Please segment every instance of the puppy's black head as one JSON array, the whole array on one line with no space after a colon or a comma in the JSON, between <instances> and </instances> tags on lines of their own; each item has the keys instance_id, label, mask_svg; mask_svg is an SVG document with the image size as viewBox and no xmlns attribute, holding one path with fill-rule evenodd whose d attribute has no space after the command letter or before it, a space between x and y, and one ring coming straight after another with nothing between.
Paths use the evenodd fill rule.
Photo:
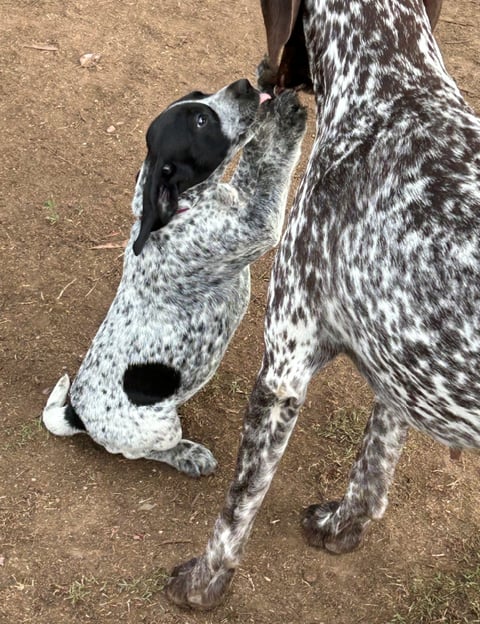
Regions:
<instances>
[{"instance_id":1,"label":"puppy's black head","mask_svg":"<svg viewBox=\"0 0 480 624\"><path fill-rule=\"evenodd\" d=\"M147 147L148 151L144 166L143 207L140 232L133 248L136 255L140 253L150 233L166 225L175 213L178 206L178 195L193 186L205 180L223 161L227 155L230 147L230 141L222 131L220 120L216 112L209 106L201 102L202 94L190 94L188 101L178 101L153 121L147 132ZM194 100L195 95L198 101Z\"/></svg>"},{"instance_id":2,"label":"puppy's black head","mask_svg":"<svg viewBox=\"0 0 480 624\"><path fill-rule=\"evenodd\" d=\"M245 79L241 79L210 95L194 92L176 101L152 123L147 132L147 155L138 180L134 200L134 212L141 215L140 231L132 249L137 256L141 252L151 232L165 226L177 211L179 194L207 179L222 163L226 162L248 139L255 122L261 101L260 93ZM136 209L141 198L141 210Z\"/></svg>"}]
</instances>

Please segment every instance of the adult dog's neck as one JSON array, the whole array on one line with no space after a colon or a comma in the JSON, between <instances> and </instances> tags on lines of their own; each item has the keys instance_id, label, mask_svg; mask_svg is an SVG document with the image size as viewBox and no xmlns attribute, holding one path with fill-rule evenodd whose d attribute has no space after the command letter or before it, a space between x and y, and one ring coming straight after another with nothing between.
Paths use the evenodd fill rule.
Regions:
<instances>
[{"instance_id":1,"label":"adult dog's neck","mask_svg":"<svg viewBox=\"0 0 480 624\"><path fill-rule=\"evenodd\" d=\"M374 101L376 106L389 103L409 92L425 88L425 93L448 92L458 101L458 90L444 68L440 52L433 36L422 0L304 0L304 26L313 84L319 110L319 117L326 126L339 127L347 110L351 110L353 102L359 111L369 111Z\"/></svg>"}]
</instances>

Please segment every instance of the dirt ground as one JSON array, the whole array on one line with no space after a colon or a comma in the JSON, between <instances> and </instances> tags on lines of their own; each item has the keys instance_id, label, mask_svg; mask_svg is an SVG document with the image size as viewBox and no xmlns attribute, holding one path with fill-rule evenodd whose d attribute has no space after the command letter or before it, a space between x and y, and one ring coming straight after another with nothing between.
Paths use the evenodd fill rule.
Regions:
<instances>
[{"instance_id":1,"label":"dirt ground","mask_svg":"<svg viewBox=\"0 0 480 624\"><path fill-rule=\"evenodd\" d=\"M144 129L169 101L194 88L211 91L244 75L253 80L255 67L266 47L258 0L176 0L121 2L110 0L0 0L0 134L1 138L0 263L0 621L10 624L67 624L80 622L166 624L250 623L335 624L410 622L479 622L480 616L472 600L460 615L447 607L438 615L409 620L419 598L417 589L446 574L466 579L466 562L477 556L475 538L480 527L480 457L466 453L453 462L446 448L413 433L400 463L385 520L372 527L361 550L338 559L305 546L299 528L299 511L310 503L340 495L373 397L348 361L338 360L313 382L299 423L254 529L245 559L225 604L213 613L184 612L169 604L161 592L167 569L202 550L232 474L242 415L261 356L263 311L272 253L260 260L253 269L253 293L250 309L213 381L182 409L186 434L209 445L221 464L215 476L194 481L161 464L112 456L86 438L56 439L42 428L38 419L47 394L65 368L73 375L114 295L121 273L122 247L131 226L130 199L138 167L144 156ZM472 106L480 112L480 0L446 0L437 35L449 69ZM300 179L314 131L311 101L310 125L295 183ZM78 58L87 51L102 54L97 67L81 68Z\"/></svg>"}]
</instances>

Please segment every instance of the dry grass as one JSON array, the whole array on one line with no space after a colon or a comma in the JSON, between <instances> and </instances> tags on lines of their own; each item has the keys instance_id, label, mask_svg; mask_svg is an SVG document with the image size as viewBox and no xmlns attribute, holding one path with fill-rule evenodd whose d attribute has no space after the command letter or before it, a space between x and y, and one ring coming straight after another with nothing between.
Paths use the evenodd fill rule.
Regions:
<instances>
[{"instance_id":1,"label":"dry grass","mask_svg":"<svg viewBox=\"0 0 480 624\"><path fill-rule=\"evenodd\" d=\"M458 558L458 566L454 570L438 572L431 578L414 579L409 586L405 587L407 597L403 602L407 605L396 613L390 624L475 624L480 623L480 536L476 535L468 540Z\"/></svg>"}]
</instances>

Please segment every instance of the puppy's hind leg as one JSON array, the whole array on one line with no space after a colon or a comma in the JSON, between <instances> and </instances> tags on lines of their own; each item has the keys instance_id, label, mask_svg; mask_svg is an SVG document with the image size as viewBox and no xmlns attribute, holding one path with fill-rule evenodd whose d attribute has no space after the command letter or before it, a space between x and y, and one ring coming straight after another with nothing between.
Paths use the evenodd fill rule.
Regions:
<instances>
[{"instance_id":1,"label":"puppy's hind leg","mask_svg":"<svg viewBox=\"0 0 480 624\"><path fill-rule=\"evenodd\" d=\"M132 448L122 451L125 456L133 458L138 457L163 462L192 477L198 477L212 473L217 468L217 463L211 452L202 445L182 438L182 428L173 397L182 382L179 370L161 363L131 364L125 372L123 382L124 391L141 415L139 441L137 448ZM131 439L127 442L132 443Z\"/></svg>"},{"instance_id":2,"label":"puppy's hind leg","mask_svg":"<svg viewBox=\"0 0 480 624\"><path fill-rule=\"evenodd\" d=\"M75 412L70 404L66 404L70 385L69 377L66 373L59 380L52 391L48 399L42 415L42 419L45 426L52 434L63 436L68 436L85 431L85 427L79 417Z\"/></svg>"}]
</instances>

